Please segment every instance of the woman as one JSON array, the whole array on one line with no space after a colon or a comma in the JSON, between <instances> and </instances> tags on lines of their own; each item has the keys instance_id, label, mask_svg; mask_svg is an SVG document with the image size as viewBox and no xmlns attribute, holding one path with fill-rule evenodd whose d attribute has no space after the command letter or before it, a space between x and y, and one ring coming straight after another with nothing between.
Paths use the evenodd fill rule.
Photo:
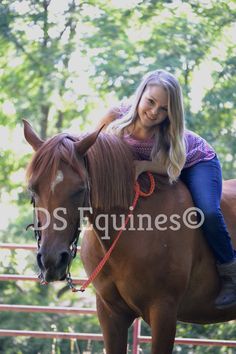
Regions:
<instances>
[{"instance_id":1,"label":"woman","mask_svg":"<svg viewBox=\"0 0 236 354\"><path fill-rule=\"evenodd\" d=\"M222 173L219 161L214 150L204 139L190 131L185 130L182 92L177 79L171 74L163 70L157 70L147 74L138 87L131 103L121 104L119 108L111 109L101 121L101 125L106 125L107 132L123 137L130 145L137 158L135 162L136 176L147 170L156 173L168 175L170 183L175 182L180 177L187 186L192 196L195 206L202 210L205 218L202 228L207 241L213 252L217 261L217 268L222 281L222 288L215 302L217 308L222 309L236 304L236 257L220 207L220 203L222 188Z\"/></svg>"}]
</instances>

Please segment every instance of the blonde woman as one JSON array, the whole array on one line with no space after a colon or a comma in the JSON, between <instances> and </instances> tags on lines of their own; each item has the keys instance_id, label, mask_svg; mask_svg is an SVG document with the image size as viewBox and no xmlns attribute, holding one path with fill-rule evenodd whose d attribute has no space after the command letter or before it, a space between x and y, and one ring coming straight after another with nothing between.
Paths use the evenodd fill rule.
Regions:
<instances>
[{"instance_id":1,"label":"blonde woman","mask_svg":"<svg viewBox=\"0 0 236 354\"><path fill-rule=\"evenodd\" d=\"M105 124L107 132L123 137L131 147L136 157L135 164L137 178L144 170L167 175L171 184L180 177L190 190L195 206L202 210L205 218L202 228L206 239L214 254L217 261L217 266L222 282L222 289L216 300L216 305L220 310L236 304L236 256L232 246L231 241L220 207L220 203L222 188L222 175L220 163L213 148L202 138L196 134L185 129L183 103L181 88L176 78L171 74L163 70L156 70L145 75L135 93L131 102L122 103L119 107L110 109L101 121L101 125Z\"/></svg>"}]
</instances>

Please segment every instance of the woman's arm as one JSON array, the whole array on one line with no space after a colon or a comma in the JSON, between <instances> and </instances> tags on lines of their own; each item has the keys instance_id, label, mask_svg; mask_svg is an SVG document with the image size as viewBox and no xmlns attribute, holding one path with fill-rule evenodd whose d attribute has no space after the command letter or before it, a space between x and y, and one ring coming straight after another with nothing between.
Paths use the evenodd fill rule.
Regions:
<instances>
[{"instance_id":1,"label":"woman's arm","mask_svg":"<svg viewBox=\"0 0 236 354\"><path fill-rule=\"evenodd\" d=\"M99 122L98 127L98 129L104 126L102 130L105 130L110 123L111 123L118 118L120 114L119 113L119 108L117 107L112 107L112 108L108 110L104 116L103 116Z\"/></svg>"},{"instance_id":2,"label":"woman's arm","mask_svg":"<svg viewBox=\"0 0 236 354\"><path fill-rule=\"evenodd\" d=\"M148 161L144 160L140 161L141 160L136 160L134 161L135 169L135 174L136 180L140 174L146 171L148 171L162 175L168 176L167 175L167 173L166 168L165 168L161 165L162 164L157 162L159 161Z\"/></svg>"}]
</instances>

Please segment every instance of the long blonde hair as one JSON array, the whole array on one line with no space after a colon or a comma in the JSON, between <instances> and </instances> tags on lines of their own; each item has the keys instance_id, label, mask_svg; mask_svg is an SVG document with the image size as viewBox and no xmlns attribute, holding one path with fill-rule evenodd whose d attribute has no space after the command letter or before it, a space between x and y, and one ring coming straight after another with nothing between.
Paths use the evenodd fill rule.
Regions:
<instances>
[{"instance_id":1,"label":"long blonde hair","mask_svg":"<svg viewBox=\"0 0 236 354\"><path fill-rule=\"evenodd\" d=\"M186 157L186 153L184 139L184 114L182 92L181 88L176 78L171 74L163 70L156 70L145 75L142 81L135 92L132 102L128 110L123 117L114 121L108 126L107 131L119 136L123 136L129 126L134 125L138 117L138 109L139 103L144 92L148 86L156 85L162 87L167 92L168 98L168 116L163 122L153 127L154 135L154 143L151 154L151 158L154 162L156 160L160 163L164 164L171 183L177 180L185 163Z\"/></svg>"}]
</instances>

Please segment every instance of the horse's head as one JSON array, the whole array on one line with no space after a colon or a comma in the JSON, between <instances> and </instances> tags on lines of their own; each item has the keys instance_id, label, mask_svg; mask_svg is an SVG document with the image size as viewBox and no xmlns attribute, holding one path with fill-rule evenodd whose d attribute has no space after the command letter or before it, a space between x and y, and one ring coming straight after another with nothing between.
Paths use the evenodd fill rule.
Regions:
<instances>
[{"instance_id":1,"label":"horse's head","mask_svg":"<svg viewBox=\"0 0 236 354\"><path fill-rule=\"evenodd\" d=\"M36 235L38 239L38 245L37 262L43 278L46 282L65 279L68 271L68 267L73 257L77 242L80 225L79 210L77 209L88 205L88 184L86 166L86 159L85 155L87 151L95 142L99 132L99 130L85 137L80 141L66 134L60 134L44 142L37 135L27 121L24 121L24 132L25 138L35 151L34 155L28 168L27 173L29 188L31 192L35 210L36 230Z\"/></svg>"}]
</instances>

